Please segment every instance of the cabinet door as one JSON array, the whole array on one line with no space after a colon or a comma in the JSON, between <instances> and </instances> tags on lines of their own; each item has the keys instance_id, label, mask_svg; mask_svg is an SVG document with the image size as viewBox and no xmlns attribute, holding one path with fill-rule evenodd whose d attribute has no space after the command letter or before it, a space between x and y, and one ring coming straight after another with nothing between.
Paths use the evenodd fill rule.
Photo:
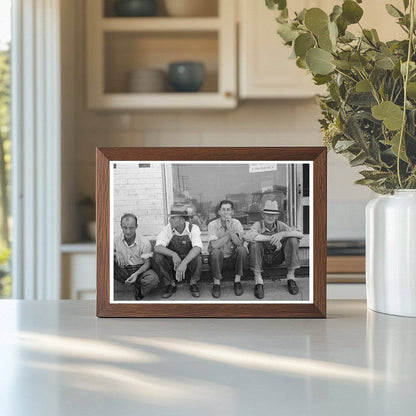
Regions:
<instances>
[{"instance_id":1,"label":"cabinet door","mask_svg":"<svg viewBox=\"0 0 416 416\"><path fill-rule=\"evenodd\" d=\"M239 54L239 90L241 98L304 98L316 95L319 91L312 81L311 75L296 66L295 60L289 58L291 49L284 45L282 40L276 32L277 26L275 18L279 13L267 8L264 1L258 0L239 0L240 23L239 28L240 35ZM313 2L305 0L291 0L290 5L290 12L299 11L306 7L320 6L317 1Z\"/></svg>"},{"instance_id":2,"label":"cabinet door","mask_svg":"<svg viewBox=\"0 0 416 416\"><path fill-rule=\"evenodd\" d=\"M299 69L293 59L289 59L290 51L276 32L277 26L275 18L279 13L266 8L264 0L239 0L240 34L239 54L240 52L239 82L240 98L301 98L310 97L324 92L324 88L315 86L309 74L304 70ZM380 38L384 41L404 38L404 33L395 22L394 18L388 15L384 3L374 0L361 3L361 7L365 10L361 23L365 28L377 28ZM334 4L341 4L340 0L290 0L289 5L289 10L291 14L295 11L300 11L304 8L319 7L329 13ZM360 31L359 25L352 25L348 29L358 35ZM393 0L388 2L402 9L402 0Z\"/></svg>"}]
</instances>

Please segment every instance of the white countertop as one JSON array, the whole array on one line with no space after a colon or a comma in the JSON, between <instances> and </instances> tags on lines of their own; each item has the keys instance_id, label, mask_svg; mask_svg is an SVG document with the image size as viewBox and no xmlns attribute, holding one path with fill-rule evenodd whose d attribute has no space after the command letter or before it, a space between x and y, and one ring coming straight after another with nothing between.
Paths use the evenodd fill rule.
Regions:
<instances>
[{"instance_id":1,"label":"white countertop","mask_svg":"<svg viewBox=\"0 0 416 416\"><path fill-rule=\"evenodd\" d=\"M351 416L416 415L416 319L378 314L367 310L363 301L329 301L327 320L205 319L100 319L95 317L95 303L90 301L58 301L54 302L0 301L0 416L93 415L228 415L346 415Z\"/></svg>"}]
</instances>

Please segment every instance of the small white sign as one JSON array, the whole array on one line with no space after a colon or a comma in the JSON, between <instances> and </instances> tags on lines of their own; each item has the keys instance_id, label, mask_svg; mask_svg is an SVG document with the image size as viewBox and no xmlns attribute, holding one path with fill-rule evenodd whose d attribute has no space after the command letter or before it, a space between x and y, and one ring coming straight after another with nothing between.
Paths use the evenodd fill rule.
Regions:
<instances>
[{"instance_id":1,"label":"small white sign","mask_svg":"<svg viewBox=\"0 0 416 416\"><path fill-rule=\"evenodd\" d=\"M277 164L263 164L259 163L257 164L249 164L249 173L254 173L270 171L276 171L277 169Z\"/></svg>"}]
</instances>

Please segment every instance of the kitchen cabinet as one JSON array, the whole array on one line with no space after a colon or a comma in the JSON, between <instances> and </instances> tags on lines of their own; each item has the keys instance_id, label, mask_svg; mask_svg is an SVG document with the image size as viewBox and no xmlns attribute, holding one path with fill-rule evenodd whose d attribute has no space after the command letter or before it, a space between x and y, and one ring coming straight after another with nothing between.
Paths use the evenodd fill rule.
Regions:
<instances>
[{"instance_id":1,"label":"kitchen cabinet","mask_svg":"<svg viewBox=\"0 0 416 416\"><path fill-rule=\"evenodd\" d=\"M325 92L325 88L314 85L311 75L297 67L294 59L289 59L291 49L283 44L282 40L276 32L277 26L275 18L280 12L268 10L263 1L239 0L239 95L241 99L273 99L306 98ZM404 38L404 33L394 21L393 17L389 16L383 4L373 1L368 1L361 4L364 10L364 14L361 23L366 28L377 28L380 39L384 41L395 38ZM318 7L330 13L334 4L341 4L341 1L333 0L293 0L287 3L291 15L295 11L300 11L304 8ZM349 30L357 34L360 30L358 25L349 26ZM395 0L391 3L402 9L402 0Z\"/></svg>"},{"instance_id":2,"label":"kitchen cabinet","mask_svg":"<svg viewBox=\"0 0 416 416\"><path fill-rule=\"evenodd\" d=\"M86 5L87 17L87 46L86 50L87 72L87 104L89 109L125 109L158 108L181 109L233 108L237 105L236 35L236 9L234 0L209 0L218 2L218 16L198 17L171 17L164 15L153 17L115 17L112 12L111 1L88 0ZM142 93L128 92L127 81L130 71L146 68L168 71L169 63L176 61L194 61L201 62L205 65L206 77L201 91L192 93L178 93L166 87L166 92L150 93Z\"/></svg>"},{"instance_id":3,"label":"kitchen cabinet","mask_svg":"<svg viewBox=\"0 0 416 416\"><path fill-rule=\"evenodd\" d=\"M239 94L242 99L309 98L319 93L320 88L314 85L311 75L296 66L295 60L289 58L291 49L284 45L280 37L276 32L277 27L275 18L279 12L268 10L263 1L239 0ZM313 7L312 4L318 6L317 1L297 0L289 2L290 9L299 11L306 7Z\"/></svg>"}]
</instances>

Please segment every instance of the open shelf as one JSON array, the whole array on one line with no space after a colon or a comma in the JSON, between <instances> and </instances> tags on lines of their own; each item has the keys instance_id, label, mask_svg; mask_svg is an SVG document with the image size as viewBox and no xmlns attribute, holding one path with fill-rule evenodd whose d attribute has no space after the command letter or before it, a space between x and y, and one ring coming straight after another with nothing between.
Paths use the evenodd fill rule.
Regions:
<instances>
[{"instance_id":1,"label":"open shelf","mask_svg":"<svg viewBox=\"0 0 416 416\"><path fill-rule=\"evenodd\" d=\"M136 18L114 17L114 1L87 0L87 104L90 109L188 109L198 109L235 108L237 104L236 41L236 30L229 30L236 25L235 3L229 0L214 0L218 11L215 16L182 18L178 17L168 17L162 12L156 17L142 17ZM176 93L168 82L164 88L153 88L161 91L156 93L129 92L129 76L131 72L141 69L152 69L163 70L168 78L169 63L183 61L203 62L205 70L204 82L199 92L189 93ZM148 91L152 88L142 88L142 83L136 90Z\"/></svg>"},{"instance_id":2,"label":"open shelf","mask_svg":"<svg viewBox=\"0 0 416 416\"><path fill-rule=\"evenodd\" d=\"M176 18L166 17L144 18L123 18L116 17L110 18L102 19L100 23L101 29L105 31L117 31L122 32L127 31L146 32L187 31L215 31L219 30L221 22L219 18L214 17L196 18Z\"/></svg>"},{"instance_id":3,"label":"open shelf","mask_svg":"<svg viewBox=\"0 0 416 416\"><path fill-rule=\"evenodd\" d=\"M177 32L149 33L123 32L119 33L105 33L104 48L104 63L105 81L104 91L106 94L123 93L133 94L128 89L128 78L131 71L141 68L147 68L163 70L167 79L169 64L176 61L195 61L204 63L206 76L202 87L199 92L189 94L190 96L195 95L218 92L218 41L216 32L202 33L198 32L186 33ZM165 91L157 94L175 93L167 81Z\"/></svg>"}]
</instances>

